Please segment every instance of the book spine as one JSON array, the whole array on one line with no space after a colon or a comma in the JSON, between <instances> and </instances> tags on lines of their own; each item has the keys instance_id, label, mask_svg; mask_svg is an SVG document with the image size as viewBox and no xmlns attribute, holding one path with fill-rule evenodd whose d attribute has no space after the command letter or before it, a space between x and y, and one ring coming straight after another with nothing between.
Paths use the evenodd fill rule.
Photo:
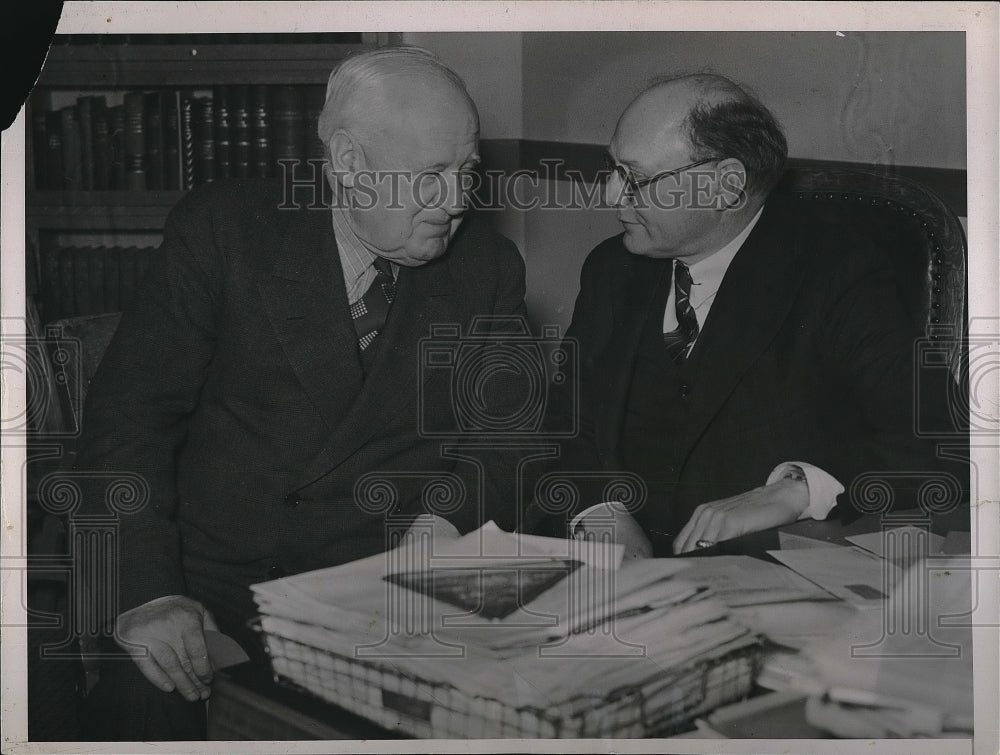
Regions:
<instances>
[{"instance_id":1,"label":"book spine","mask_svg":"<svg viewBox=\"0 0 1000 755\"><path fill-rule=\"evenodd\" d=\"M164 109L164 188L170 190L177 190L182 188L182 180L180 122L180 93L176 91L164 93L163 105Z\"/></svg>"},{"instance_id":2,"label":"book spine","mask_svg":"<svg viewBox=\"0 0 1000 755\"><path fill-rule=\"evenodd\" d=\"M64 152L62 140L61 114L57 111L48 113L47 122L47 131L48 135L46 164L47 172L46 189L66 189L64 161Z\"/></svg>"},{"instance_id":3,"label":"book spine","mask_svg":"<svg viewBox=\"0 0 1000 755\"><path fill-rule=\"evenodd\" d=\"M195 158L194 135L194 99L188 95L181 95L180 126L181 152L181 171L182 189L189 190L195 186Z\"/></svg>"},{"instance_id":4,"label":"book spine","mask_svg":"<svg viewBox=\"0 0 1000 755\"><path fill-rule=\"evenodd\" d=\"M111 153L110 166L110 180L109 189L127 189L127 161L125 150L126 119L124 105L118 105L109 108L108 115L109 141Z\"/></svg>"},{"instance_id":5,"label":"book spine","mask_svg":"<svg viewBox=\"0 0 1000 755\"><path fill-rule=\"evenodd\" d=\"M60 109L60 127L63 151L64 187L69 190L78 190L82 188L82 150L81 139L76 106L67 106Z\"/></svg>"},{"instance_id":6,"label":"book spine","mask_svg":"<svg viewBox=\"0 0 1000 755\"><path fill-rule=\"evenodd\" d=\"M87 261L88 255L88 250L84 248L72 248L71 264L74 288L74 301L73 316L89 314L93 313L93 305L91 301L89 273Z\"/></svg>"},{"instance_id":7,"label":"book spine","mask_svg":"<svg viewBox=\"0 0 1000 755\"><path fill-rule=\"evenodd\" d=\"M284 171L292 169L293 165L282 166L282 161L301 161L304 155L303 129L304 115L301 89L293 86L279 86L274 89L272 116L272 134L275 175L282 176Z\"/></svg>"},{"instance_id":8,"label":"book spine","mask_svg":"<svg viewBox=\"0 0 1000 755\"><path fill-rule=\"evenodd\" d=\"M42 275L41 285L42 291L42 316L44 322L51 322L57 319L59 315L60 275L59 249L50 245L42 245L42 259L41 263Z\"/></svg>"},{"instance_id":9,"label":"book spine","mask_svg":"<svg viewBox=\"0 0 1000 755\"><path fill-rule=\"evenodd\" d=\"M103 286L105 311L110 312L121 311L120 282L119 278L120 272L120 247L109 247L104 250L105 256L103 275Z\"/></svg>"},{"instance_id":10,"label":"book spine","mask_svg":"<svg viewBox=\"0 0 1000 755\"><path fill-rule=\"evenodd\" d=\"M50 188L48 184L49 179L47 161L49 145L48 123L50 112L37 104L33 103L31 124L32 132L32 146L34 185L34 189L43 189Z\"/></svg>"},{"instance_id":11,"label":"book spine","mask_svg":"<svg viewBox=\"0 0 1000 755\"><path fill-rule=\"evenodd\" d=\"M146 188L156 190L164 188L163 184L164 176L164 135L162 98L160 92L153 92L144 95L144 112L145 122L144 126L146 169Z\"/></svg>"},{"instance_id":12,"label":"book spine","mask_svg":"<svg viewBox=\"0 0 1000 755\"><path fill-rule=\"evenodd\" d=\"M93 188L97 190L106 190L111 188L112 155L110 137L109 113L104 96L93 97L92 110L92 127L94 146L94 175Z\"/></svg>"},{"instance_id":13,"label":"book spine","mask_svg":"<svg viewBox=\"0 0 1000 755\"><path fill-rule=\"evenodd\" d=\"M214 111L212 98L200 97L195 99L194 118L194 148L195 184L200 185L214 181L217 176L215 142L213 133L214 127Z\"/></svg>"},{"instance_id":14,"label":"book spine","mask_svg":"<svg viewBox=\"0 0 1000 755\"><path fill-rule=\"evenodd\" d=\"M305 109L306 113L304 138L306 159L311 161L322 160L324 156L324 149L318 133L318 122L325 103L325 86L307 86L305 93ZM318 165L314 162L317 172L322 172Z\"/></svg>"},{"instance_id":15,"label":"book spine","mask_svg":"<svg viewBox=\"0 0 1000 755\"><path fill-rule=\"evenodd\" d=\"M254 85L251 92L251 172L253 176L265 178L272 175L272 164L273 158L270 137L270 120L269 87L265 85Z\"/></svg>"},{"instance_id":16,"label":"book spine","mask_svg":"<svg viewBox=\"0 0 1000 755\"><path fill-rule=\"evenodd\" d=\"M136 284L136 272L134 248L129 247L119 249L119 295L120 305L122 310L130 309L135 298Z\"/></svg>"},{"instance_id":17,"label":"book spine","mask_svg":"<svg viewBox=\"0 0 1000 755\"><path fill-rule=\"evenodd\" d=\"M71 316L76 312L75 301L75 286L76 277L74 273L74 248L63 247L58 250L59 268L58 302L53 320Z\"/></svg>"},{"instance_id":18,"label":"book spine","mask_svg":"<svg viewBox=\"0 0 1000 755\"><path fill-rule=\"evenodd\" d=\"M251 176L250 159L251 147L249 85L236 85L232 87L230 104L232 119L233 175L239 178L245 178Z\"/></svg>"},{"instance_id":19,"label":"book spine","mask_svg":"<svg viewBox=\"0 0 1000 755\"><path fill-rule=\"evenodd\" d=\"M93 105L94 97L84 96L77 99L77 106L80 132L81 154L81 179L80 188L86 190L92 190L94 186L95 159L94 152L93 117Z\"/></svg>"},{"instance_id":20,"label":"book spine","mask_svg":"<svg viewBox=\"0 0 1000 755\"><path fill-rule=\"evenodd\" d=\"M124 97L125 119L125 133L124 137L126 177L126 188L130 190L144 190L147 186L147 176L145 158L146 145L144 127L145 123L144 106L144 94L140 92L127 92Z\"/></svg>"},{"instance_id":21,"label":"book spine","mask_svg":"<svg viewBox=\"0 0 1000 755\"><path fill-rule=\"evenodd\" d=\"M89 308L80 314L97 314L111 311L107 307L104 284L105 274L104 270L106 253L105 247L96 246L87 248L85 258L81 259L81 263L86 265L88 289Z\"/></svg>"},{"instance_id":22,"label":"book spine","mask_svg":"<svg viewBox=\"0 0 1000 755\"><path fill-rule=\"evenodd\" d=\"M155 249L144 247L133 247L136 263L135 265L136 275L135 279L137 291L141 284L156 252Z\"/></svg>"},{"instance_id":23,"label":"book spine","mask_svg":"<svg viewBox=\"0 0 1000 755\"><path fill-rule=\"evenodd\" d=\"M215 177L222 179L231 177L233 158L231 107L231 87L227 85L214 86L212 95L215 149Z\"/></svg>"}]
</instances>

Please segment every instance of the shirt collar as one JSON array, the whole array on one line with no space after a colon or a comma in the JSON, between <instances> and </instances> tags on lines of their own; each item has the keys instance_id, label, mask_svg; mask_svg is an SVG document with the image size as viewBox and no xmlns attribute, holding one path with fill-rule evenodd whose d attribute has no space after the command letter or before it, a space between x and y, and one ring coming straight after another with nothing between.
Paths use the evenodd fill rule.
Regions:
<instances>
[{"instance_id":1,"label":"shirt collar","mask_svg":"<svg viewBox=\"0 0 1000 755\"><path fill-rule=\"evenodd\" d=\"M338 248L340 258L344 272L345 282L350 290L351 285L362 277L371 266L377 256L367 249L350 226L344 209L334 206L332 210L332 220L334 233Z\"/></svg>"}]
</instances>

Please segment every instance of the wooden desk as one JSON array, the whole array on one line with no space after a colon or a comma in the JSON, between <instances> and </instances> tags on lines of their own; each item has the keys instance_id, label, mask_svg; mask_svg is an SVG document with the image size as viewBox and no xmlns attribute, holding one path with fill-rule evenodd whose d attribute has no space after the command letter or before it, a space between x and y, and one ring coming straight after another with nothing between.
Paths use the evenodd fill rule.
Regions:
<instances>
[{"instance_id":1,"label":"wooden desk","mask_svg":"<svg viewBox=\"0 0 1000 755\"><path fill-rule=\"evenodd\" d=\"M246 664L217 673L208 710L208 737L212 740L400 739L403 735L382 728L338 707L274 681L269 670ZM779 549L779 530L806 537L842 544L847 536L877 530L880 525L879 517L863 517L846 525L836 521L803 520L792 525L743 536L688 555L706 556L719 555L747 555L768 558L765 551ZM932 532L943 535L952 530L969 531L968 509L934 519L931 525ZM902 512L895 518L911 521L918 512Z\"/></svg>"}]
</instances>

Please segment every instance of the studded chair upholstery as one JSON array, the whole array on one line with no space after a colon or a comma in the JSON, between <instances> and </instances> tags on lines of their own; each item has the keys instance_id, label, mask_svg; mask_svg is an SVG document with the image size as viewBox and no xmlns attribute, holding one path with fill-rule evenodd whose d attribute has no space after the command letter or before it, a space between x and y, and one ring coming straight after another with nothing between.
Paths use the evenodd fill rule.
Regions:
<instances>
[{"instance_id":1,"label":"studded chair upholstery","mask_svg":"<svg viewBox=\"0 0 1000 755\"><path fill-rule=\"evenodd\" d=\"M835 221L852 224L888 254L899 276L901 296L919 331L947 351L949 367L955 379L962 383L965 329L967 318L967 246L963 229L955 213L935 194L923 186L909 180L872 171L831 167L791 167L776 188L805 203L820 203Z\"/></svg>"}]
</instances>

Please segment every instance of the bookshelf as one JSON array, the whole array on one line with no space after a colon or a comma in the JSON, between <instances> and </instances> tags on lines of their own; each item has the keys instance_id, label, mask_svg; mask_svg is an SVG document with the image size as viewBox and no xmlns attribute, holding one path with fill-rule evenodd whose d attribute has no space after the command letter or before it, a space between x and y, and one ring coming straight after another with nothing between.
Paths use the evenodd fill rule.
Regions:
<instances>
[{"instance_id":1,"label":"bookshelf","mask_svg":"<svg viewBox=\"0 0 1000 755\"><path fill-rule=\"evenodd\" d=\"M322 155L313 127L329 72L339 60L357 51L396 43L395 34L318 34L73 35L56 36L26 109L26 219L30 272L35 274L43 322L55 314L96 314L101 308L98 295L90 296L89 311L77 311L71 302L52 303L51 298L60 288L44 260L61 249L98 246L124 248L157 246L168 213L190 187L231 175L276 175L276 160L294 155L308 160ZM228 123L213 109L222 97L236 97L239 115L229 102ZM301 129L302 144L293 145L279 128ZM199 137L193 157L184 141L184 128ZM259 163L247 166L247 156L259 155ZM288 114L300 110L294 125Z\"/></svg>"}]
</instances>

